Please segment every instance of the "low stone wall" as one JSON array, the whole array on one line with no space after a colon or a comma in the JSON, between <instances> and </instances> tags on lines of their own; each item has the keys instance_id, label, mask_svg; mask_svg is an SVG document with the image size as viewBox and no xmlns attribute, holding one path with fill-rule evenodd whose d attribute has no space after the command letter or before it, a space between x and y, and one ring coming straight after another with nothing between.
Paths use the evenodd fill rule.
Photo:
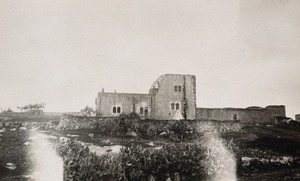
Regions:
<instances>
[{"instance_id":1,"label":"low stone wall","mask_svg":"<svg viewBox=\"0 0 300 181\"><path fill-rule=\"evenodd\" d=\"M202 120L216 120L220 121L229 120L235 121L233 120L239 120L243 123L246 124L265 123L269 123L269 124L274 122L274 118L278 116L285 117L285 106L268 106L264 108L249 107L251 108L207 108L197 108L197 119Z\"/></svg>"},{"instance_id":2,"label":"low stone wall","mask_svg":"<svg viewBox=\"0 0 300 181\"><path fill-rule=\"evenodd\" d=\"M87 129L93 129L97 128L101 130L102 129L107 129L111 126L112 128L116 123L118 118L106 117L88 117L68 115L63 115L56 129L61 130ZM223 121L201 120L187 120L188 125L199 130L200 132L209 131L227 132L230 131L240 131L242 127L240 121ZM178 121L174 120L165 121L167 120L140 120L141 125L145 125L147 124L150 128L150 130L154 130L169 131L167 130L171 125Z\"/></svg>"},{"instance_id":3,"label":"low stone wall","mask_svg":"<svg viewBox=\"0 0 300 181\"><path fill-rule=\"evenodd\" d=\"M116 118L112 118L104 117L106 118L100 117L89 117L79 116L67 115L63 115L56 129L60 130L64 130L64 129L68 130L81 129L93 129L99 126L99 123L104 122L111 121L115 119Z\"/></svg>"},{"instance_id":4,"label":"low stone wall","mask_svg":"<svg viewBox=\"0 0 300 181\"><path fill-rule=\"evenodd\" d=\"M242 125L240 122L241 121L216 121L208 120L206 121L202 120L200 121L201 120L197 121L196 125L200 132L237 132L241 131Z\"/></svg>"}]
</instances>

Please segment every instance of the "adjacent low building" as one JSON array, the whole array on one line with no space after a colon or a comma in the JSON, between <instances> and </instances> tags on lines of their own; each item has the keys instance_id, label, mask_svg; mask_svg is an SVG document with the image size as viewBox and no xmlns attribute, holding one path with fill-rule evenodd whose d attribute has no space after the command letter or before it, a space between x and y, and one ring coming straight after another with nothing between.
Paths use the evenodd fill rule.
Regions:
<instances>
[{"instance_id":1,"label":"adjacent low building","mask_svg":"<svg viewBox=\"0 0 300 181\"><path fill-rule=\"evenodd\" d=\"M300 122L300 114L296 114L298 115L295 115L295 120L299 122Z\"/></svg>"},{"instance_id":2,"label":"adjacent low building","mask_svg":"<svg viewBox=\"0 0 300 181\"><path fill-rule=\"evenodd\" d=\"M166 74L159 77L151 86L148 93L143 94L131 93L99 92L95 102L96 102L96 115L102 117L114 117L124 113L136 112L143 118L159 120L169 120L173 119L177 120L184 119L196 120L194 119L207 120L212 120L221 121L228 120L235 121L239 120L243 122L272 122L276 116L285 116L285 106L279 105L268 106L264 108L257 107L241 108L197 108L196 101L196 78L194 75Z\"/></svg>"}]
</instances>

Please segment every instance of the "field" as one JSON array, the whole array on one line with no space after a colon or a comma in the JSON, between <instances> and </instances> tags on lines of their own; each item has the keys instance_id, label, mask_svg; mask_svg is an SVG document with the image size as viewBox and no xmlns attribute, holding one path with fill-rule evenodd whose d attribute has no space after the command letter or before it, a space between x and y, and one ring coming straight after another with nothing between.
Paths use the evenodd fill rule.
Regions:
<instances>
[{"instance_id":1,"label":"field","mask_svg":"<svg viewBox=\"0 0 300 181\"><path fill-rule=\"evenodd\" d=\"M25 143L28 141L28 132L22 131L6 131L0 138L1 142L0 143L0 180L26 180L28 174L29 175L30 174L32 163L31 165L31 160L29 154L29 150ZM7 163L13 163L16 167L15 169L11 169L7 168Z\"/></svg>"},{"instance_id":2,"label":"field","mask_svg":"<svg viewBox=\"0 0 300 181\"><path fill-rule=\"evenodd\" d=\"M227 180L237 179L243 181L266 180L300 180L300 135L298 129L290 129L276 125L258 125L244 126L239 130L234 131L206 132L193 137L184 138L175 134L176 139L162 134L145 137L137 135L105 134L97 129L57 130L48 127L43 123L32 124L27 130L22 126L15 126L11 125L5 128L0 137L0 180L34 180L34 168L37 163L32 152L32 146L33 142L31 137L33 132L45 135L53 147L65 162L65 181L68 177L79 178L94 178L93 180L119 179L124 180L132 178L128 180L154 180L163 180L167 179L174 180L202 180L206 179L215 180ZM71 163L76 165L74 158L79 158L77 167L70 166ZM89 168L96 168L100 170L94 172ZM181 125L180 129L187 129ZM142 160L150 158L147 162Z\"/></svg>"},{"instance_id":3,"label":"field","mask_svg":"<svg viewBox=\"0 0 300 181\"><path fill-rule=\"evenodd\" d=\"M292 131L275 126L262 126L245 126L242 132L236 133L226 133L222 134L222 137L227 140L232 139L236 146L235 154L238 161L237 168L237 173L239 180L247 181L262 180L300 180L300 136L299 131L296 130Z\"/></svg>"}]
</instances>

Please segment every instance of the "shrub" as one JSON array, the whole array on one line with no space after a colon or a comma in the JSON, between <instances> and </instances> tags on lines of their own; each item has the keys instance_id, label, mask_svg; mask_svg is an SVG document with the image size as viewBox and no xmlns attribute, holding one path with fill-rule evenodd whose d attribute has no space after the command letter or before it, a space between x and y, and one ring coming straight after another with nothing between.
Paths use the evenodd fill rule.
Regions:
<instances>
[{"instance_id":1,"label":"shrub","mask_svg":"<svg viewBox=\"0 0 300 181\"><path fill-rule=\"evenodd\" d=\"M117 134L119 129L119 126L116 120L116 119L111 118L111 119L96 120L98 121L95 124L95 129L99 131L101 131L99 132L106 135L109 134Z\"/></svg>"},{"instance_id":2,"label":"shrub","mask_svg":"<svg viewBox=\"0 0 300 181\"><path fill-rule=\"evenodd\" d=\"M122 170L121 159L120 155L108 155L98 156L93 153L89 151L88 147L82 145L71 140L59 143L57 147L57 151L59 155L63 157L64 163L64 176L65 180L118 180L122 178Z\"/></svg>"},{"instance_id":3,"label":"shrub","mask_svg":"<svg viewBox=\"0 0 300 181\"><path fill-rule=\"evenodd\" d=\"M137 113L133 113L127 114L123 113L119 115L117 119L118 128L119 133L123 135L127 133L128 132L132 131L137 132L138 127L140 119L140 118Z\"/></svg>"},{"instance_id":4,"label":"shrub","mask_svg":"<svg viewBox=\"0 0 300 181\"><path fill-rule=\"evenodd\" d=\"M64 175L65 180L142 180L150 176L154 177L157 180L165 180L170 177L173 181L176 175L180 176L182 180L202 180L205 176L205 170L203 165L204 155L204 150L200 143L190 144L186 143L174 144L169 144L164 146L160 149L150 148L144 148L138 145L131 145L130 147L122 149L120 154L107 154L100 156L98 156L90 152L88 148L76 142L70 140L58 144L57 151L63 158L64 162Z\"/></svg>"},{"instance_id":5,"label":"shrub","mask_svg":"<svg viewBox=\"0 0 300 181\"><path fill-rule=\"evenodd\" d=\"M153 134L155 133L151 132L150 127L151 126L147 123L143 124L140 124L138 127L138 134L145 138L149 137L155 135Z\"/></svg>"},{"instance_id":6,"label":"shrub","mask_svg":"<svg viewBox=\"0 0 300 181\"><path fill-rule=\"evenodd\" d=\"M94 125L94 128L98 131L103 134L107 134L122 135L126 134L128 132L132 131L137 132L140 119L139 115L135 113L125 114L127 113L121 113L117 118L113 118L97 120Z\"/></svg>"},{"instance_id":7,"label":"shrub","mask_svg":"<svg viewBox=\"0 0 300 181\"><path fill-rule=\"evenodd\" d=\"M171 131L169 132L174 132L174 135L170 134L170 138L174 141L183 141L197 138L201 134L195 128L191 126L192 124L193 123L189 122L181 120L182 121L175 121L174 123L170 124L169 130Z\"/></svg>"},{"instance_id":8,"label":"shrub","mask_svg":"<svg viewBox=\"0 0 300 181\"><path fill-rule=\"evenodd\" d=\"M122 160L126 178L130 180L141 180L149 176L149 175L153 175L156 180L165 180L170 177L174 180L175 175L180 175L181 179L185 178L187 180L199 180L204 177L205 172L203 167L202 162L204 155L204 150L200 144L195 144L182 143L178 144L169 144L164 146L160 149L150 148L144 148L138 145L132 145L131 147L127 148L122 151Z\"/></svg>"}]
</instances>

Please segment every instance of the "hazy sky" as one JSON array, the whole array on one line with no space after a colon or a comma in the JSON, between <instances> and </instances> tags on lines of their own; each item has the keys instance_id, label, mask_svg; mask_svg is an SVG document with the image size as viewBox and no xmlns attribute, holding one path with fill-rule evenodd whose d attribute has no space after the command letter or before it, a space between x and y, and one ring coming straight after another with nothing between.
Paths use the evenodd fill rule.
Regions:
<instances>
[{"instance_id":1,"label":"hazy sky","mask_svg":"<svg viewBox=\"0 0 300 181\"><path fill-rule=\"evenodd\" d=\"M288 117L300 112L300 0L183 0L29 0L0 0L0 108L8 107L15 108L29 103L46 102L46 111L78 111L86 105L94 106L94 101L98 91L103 88L107 91L128 92L147 93L151 85L160 74L173 73L195 74L197 78L197 107L231 107L266 106L270 104L286 104Z\"/></svg>"}]
</instances>

